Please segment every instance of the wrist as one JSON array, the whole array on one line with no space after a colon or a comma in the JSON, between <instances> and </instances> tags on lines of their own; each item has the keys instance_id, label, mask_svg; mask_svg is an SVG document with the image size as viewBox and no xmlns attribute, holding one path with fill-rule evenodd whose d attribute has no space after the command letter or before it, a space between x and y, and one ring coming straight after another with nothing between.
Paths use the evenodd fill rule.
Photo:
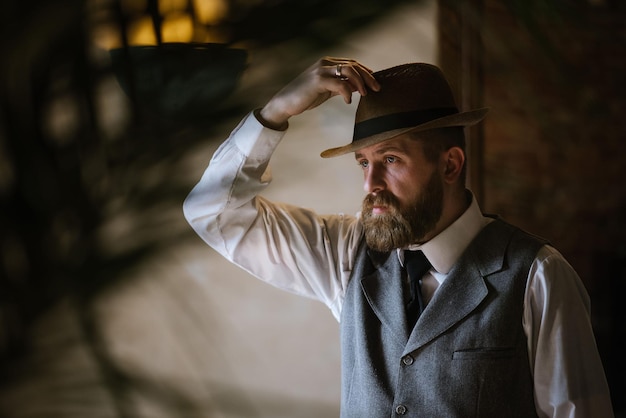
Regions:
<instances>
[{"instance_id":1,"label":"wrist","mask_svg":"<svg viewBox=\"0 0 626 418\"><path fill-rule=\"evenodd\" d=\"M287 130L288 125L288 121L289 117L286 115L282 115L277 112L271 110L271 108L267 105L260 109L255 110L254 114L260 123L264 126L270 129L281 131Z\"/></svg>"}]
</instances>

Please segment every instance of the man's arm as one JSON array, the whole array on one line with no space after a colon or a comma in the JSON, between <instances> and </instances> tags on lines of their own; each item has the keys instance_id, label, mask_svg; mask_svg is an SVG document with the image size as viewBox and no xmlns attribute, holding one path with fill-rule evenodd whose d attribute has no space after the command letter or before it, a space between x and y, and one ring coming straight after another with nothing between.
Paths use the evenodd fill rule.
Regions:
<instances>
[{"instance_id":1,"label":"man's arm","mask_svg":"<svg viewBox=\"0 0 626 418\"><path fill-rule=\"evenodd\" d=\"M269 127L286 129L289 118L316 106L335 95L344 95L376 86L368 70L354 62L348 69L344 68L341 73L357 79L352 84L334 76L336 65L332 59L322 59L274 96L263 109L245 118L215 153L207 169L184 203L184 214L196 232L211 246L226 258L258 277L288 291L318 299L326 303L338 318L341 299L353 261L354 251L360 238L360 226L353 217L335 216L322 217L309 210L270 202L258 196L271 180L269 160L285 133Z\"/></svg>"},{"instance_id":2,"label":"man's arm","mask_svg":"<svg viewBox=\"0 0 626 418\"><path fill-rule=\"evenodd\" d=\"M574 270L558 251L548 245L541 249L531 269L526 294L524 325L528 340L531 369L534 375L535 397L539 417L564 418L580 418L613 417L609 391L601 361L598 353L590 319L590 301L582 282Z\"/></svg>"}]
</instances>

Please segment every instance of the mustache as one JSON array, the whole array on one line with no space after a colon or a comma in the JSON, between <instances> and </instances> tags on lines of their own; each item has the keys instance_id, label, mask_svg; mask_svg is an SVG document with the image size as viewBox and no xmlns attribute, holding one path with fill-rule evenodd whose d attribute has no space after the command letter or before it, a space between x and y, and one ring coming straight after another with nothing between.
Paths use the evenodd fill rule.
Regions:
<instances>
[{"instance_id":1,"label":"mustache","mask_svg":"<svg viewBox=\"0 0 626 418\"><path fill-rule=\"evenodd\" d=\"M391 193L387 191L382 191L376 194L369 194L364 198L363 203L363 210L370 212L376 206L384 206L392 209L398 211L400 207L397 198Z\"/></svg>"}]
</instances>

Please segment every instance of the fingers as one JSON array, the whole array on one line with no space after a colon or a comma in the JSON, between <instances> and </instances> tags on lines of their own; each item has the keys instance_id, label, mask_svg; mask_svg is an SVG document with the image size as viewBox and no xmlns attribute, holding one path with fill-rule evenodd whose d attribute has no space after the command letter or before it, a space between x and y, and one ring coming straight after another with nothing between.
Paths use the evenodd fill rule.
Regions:
<instances>
[{"instance_id":1,"label":"fingers","mask_svg":"<svg viewBox=\"0 0 626 418\"><path fill-rule=\"evenodd\" d=\"M352 94L357 91L363 96L368 95L368 90L378 91L381 87L372 75L372 70L352 59L326 57L318 61L275 94L259 113L267 125L283 127L289 118L316 107L335 95L341 95L346 103L350 104L352 100Z\"/></svg>"},{"instance_id":2,"label":"fingers","mask_svg":"<svg viewBox=\"0 0 626 418\"><path fill-rule=\"evenodd\" d=\"M342 95L346 103L350 103L353 92L358 91L362 96L367 95L368 90L378 91L381 87L372 74L372 70L354 59L325 57L321 62L324 73L329 80L329 84L328 89L332 91L336 94Z\"/></svg>"}]
</instances>

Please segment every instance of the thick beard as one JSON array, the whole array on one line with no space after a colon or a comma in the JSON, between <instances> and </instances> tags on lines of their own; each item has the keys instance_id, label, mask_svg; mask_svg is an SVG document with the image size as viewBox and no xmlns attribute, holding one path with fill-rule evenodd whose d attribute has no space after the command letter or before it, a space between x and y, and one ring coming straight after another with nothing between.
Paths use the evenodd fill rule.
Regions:
<instances>
[{"instance_id":1,"label":"thick beard","mask_svg":"<svg viewBox=\"0 0 626 418\"><path fill-rule=\"evenodd\" d=\"M381 252L388 252L397 248L403 248L411 244L418 243L422 241L426 235L434 229L441 216L443 207L443 189L440 177L434 172L421 196L407 208L402 208L396 197L388 191L383 191L374 195L367 195L363 202L362 213L362 220L364 227L366 243L371 249ZM388 209L387 213L379 215L372 215L373 206L384 206Z\"/></svg>"}]
</instances>

